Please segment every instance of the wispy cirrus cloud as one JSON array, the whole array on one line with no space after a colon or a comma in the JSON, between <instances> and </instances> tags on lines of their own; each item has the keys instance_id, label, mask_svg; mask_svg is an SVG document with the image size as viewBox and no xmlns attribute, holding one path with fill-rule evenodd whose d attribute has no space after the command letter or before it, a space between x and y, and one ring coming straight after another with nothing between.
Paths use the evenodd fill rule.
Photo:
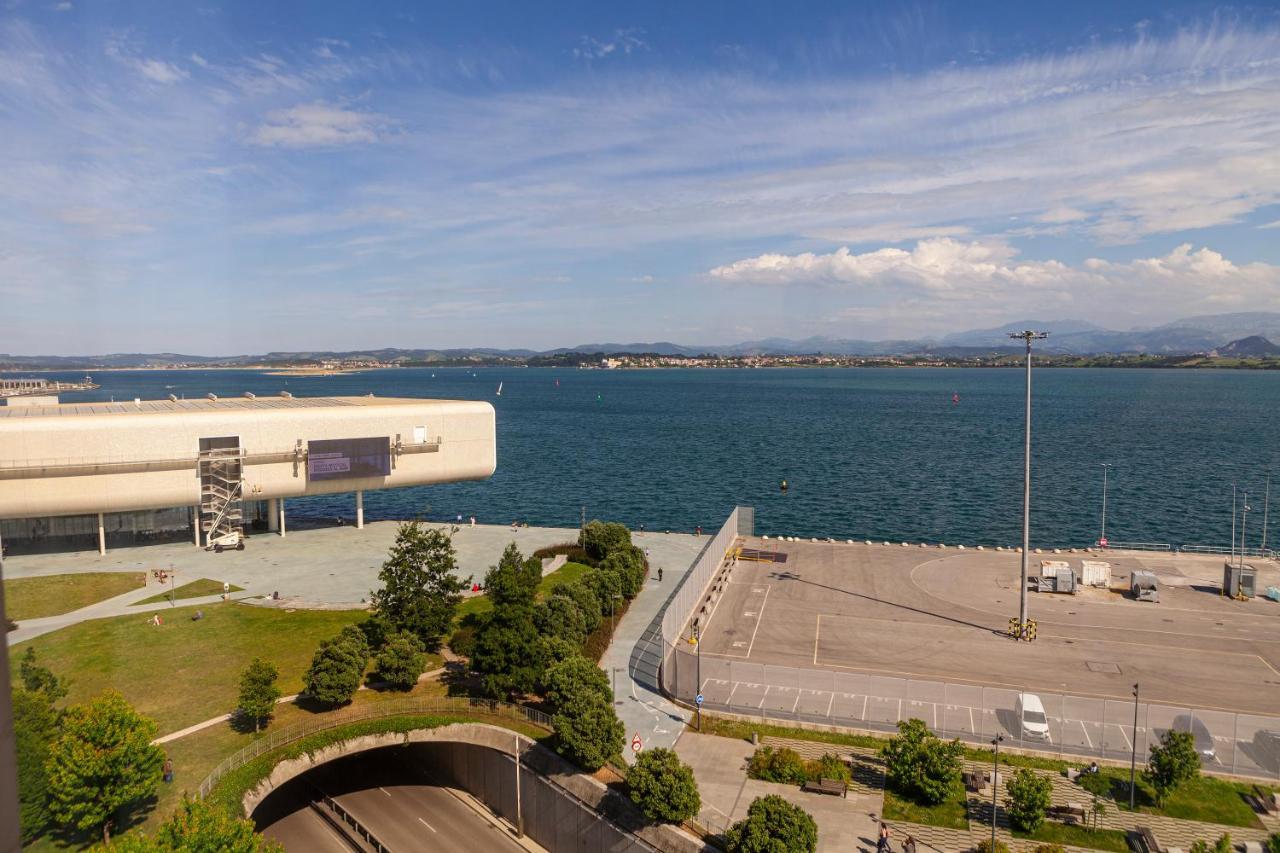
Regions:
<instances>
[{"instance_id":1,"label":"wispy cirrus cloud","mask_svg":"<svg viewBox=\"0 0 1280 853\"><path fill-rule=\"evenodd\" d=\"M619 28L614 31L612 35L601 39L586 35L582 36L578 46L572 51L575 57L588 60L598 60L617 55L629 55L635 52L647 50L649 46L643 38L645 31L640 28Z\"/></svg>"},{"instance_id":2,"label":"wispy cirrus cloud","mask_svg":"<svg viewBox=\"0 0 1280 853\"><path fill-rule=\"evenodd\" d=\"M377 142L387 126L387 118L376 114L358 111L339 106L317 102L272 112L265 123L251 134L250 140L258 145L296 148L313 147L330 147Z\"/></svg>"}]
</instances>

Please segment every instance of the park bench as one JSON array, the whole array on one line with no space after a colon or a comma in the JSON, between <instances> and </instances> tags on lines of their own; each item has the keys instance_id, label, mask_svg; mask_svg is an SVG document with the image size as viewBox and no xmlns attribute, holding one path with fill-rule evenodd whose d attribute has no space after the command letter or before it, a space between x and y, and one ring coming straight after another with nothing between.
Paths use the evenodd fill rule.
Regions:
<instances>
[{"instance_id":1,"label":"park bench","mask_svg":"<svg viewBox=\"0 0 1280 853\"><path fill-rule=\"evenodd\" d=\"M1069 805L1060 805L1058 806L1051 806L1046 813L1047 817L1069 824L1077 822L1083 822L1086 816L1085 808Z\"/></svg>"},{"instance_id":2,"label":"park bench","mask_svg":"<svg viewBox=\"0 0 1280 853\"><path fill-rule=\"evenodd\" d=\"M1150 827L1140 826L1128 834L1128 845L1138 853L1166 853L1165 848L1161 847Z\"/></svg>"},{"instance_id":3,"label":"park bench","mask_svg":"<svg viewBox=\"0 0 1280 853\"><path fill-rule=\"evenodd\" d=\"M966 791L972 793L976 793L985 788L989 780L988 774L984 771L963 771L962 778Z\"/></svg>"},{"instance_id":4,"label":"park bench","mask_svg":"<svg viewBox=\"0 0 1280 853\"><path fill-rule=\"evenodd\" d=\"M809 792L847 797L848 784L842 780L827 778L822 778L815 781L806 781L802 787L802 791Z\"/></svg>"},{"instance_id":5,"label":"park bench","mask_svg":"<svg viewBox=\"0 0 1280 853\"><path fill-rule=\"evenodd\" d=\"M1280 813L1280 795L1273 791L1265 789L1255 783L1250 797L1251 803L1255 810L1260 812L1274 815Z\"/></svg>"}]
</instances>

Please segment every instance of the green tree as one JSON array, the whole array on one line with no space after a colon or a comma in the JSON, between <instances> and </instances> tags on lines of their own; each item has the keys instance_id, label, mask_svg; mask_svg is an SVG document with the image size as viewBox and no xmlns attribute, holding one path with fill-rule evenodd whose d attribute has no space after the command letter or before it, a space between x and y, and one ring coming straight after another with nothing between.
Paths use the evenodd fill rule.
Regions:
<instances>
[{"instance_id":1,"label":"green tree","mask_svg":"<svg viewBox=\"0 0 1280 853\"><path fill-rule=\"evenodd\" d=\"M381 616L396 630L408 630L417 635L427 649L435 649L452 624L463 590L469 587L471 580L457 577L456 553L448 535L440 530L425 528L416 521L400 525L397 537L379 574L383 587L372 593L372 606L375 616Z\"/></svg>"},{"instance_id":2,"label":"green tree","mask_svg":"<svg viewBox=\"0 0 1280 853\"><path fill-rule=\"evenodd\" d=\"M1177 731L1170 729L1163 734L1159 745L1151 747L1145 776L1155 790L1158 805L1163 806L1168 796L1181 784L1198 776L1200 772L1200 758L1194 744L1194 735L1190 732Z\"/></svg>"},{"instance_id":3,"label":"green tree","mask_svg":"<svg viewBox=\"0 0 1280 853\"><path fill-rule=\"evenodd\" d=\"M1051 802L1052 783L1048 778L1027 768L1020 768L1006 784L1008 816L1014 827L1026 833L1034 833L1042 824Z\"/></svg>"},{"instance_id":4,"label":"green tree","mask_svg":"<svg viewBox=\"0 0 1280 853\"><path fill-rule=\"evenodd\" d=\"M617 717L613 704L597 698L591 698L558 709L551 722L556 733L556 751L589 772L593 772L602 766L611 758L620 755L624 743L625 733L623 724Z\"/></svg>"},{"instance_id":5,"label":"green tree","mask_svg":"<svg viewBox=\"0 0 1280 853\"><path fill-rule=\"evenodd\" d=\"M543 677L544 692L547 699L555 708L569 707L577 703L594 700L612 703L614 698L608 677L600 667L580 654L575 654L556 664L548 666Z\"/></svg>"},{"instance_id":6,"label":"green tree","mask_svg":"<svg viewBox=\"0 0 1280 853\"><path fill-rule=\"evenodd\" d=\"M133 833L94 849L100 853L162 853L166 851L179 851L183 853L283 853L284 847L277 842L255 833L252 821L234 818L204 802L184 796L181 802L167 820L161 824L153 838L139 833Z\"/></svg>"},{"instance_id":7,"label":"green tree","mask_svg":"<svg viewBox=\"0 0 1280 853\"><path fill-rule=\"evenodd\" d=\"M262 721L270 718L281 695L281 691L277 685L278 669L271 663L255 657L241 675L238 709L245 718L253 721L255 733L260 731Z\"/></svg>"},{"instance_id":8,"label":"green tree","mask_svg":"<svg viewBox=\"0 0 1280 853\"><path fill-rule=\"evenodd\" d=\"M425 669L427 659L421 643L415 635L406 631L393 635L379 653L376 660L376 668L380 678L395 689L408 690L413 688Z\"/></svg>"},{"instance_id":9,"label":"green tree","mask_svg":"<svg viewBox=\"0 0 1280 853\"><path fill-rule=\"evenodd\" d=\"M63 714L58 737L52 742L46 766L51 797L50 812L54 820L82 831L101 829L105 843L110 837L110 823L121 811L154 795L162 775L163 751L150 743L158 735L155 722L141 715L116 691L108 690L87 704L72 706Z\"/></svg>"},{"instance_id":10,"label":"green tree","mask_svg":"<svg viewBox=\"0 0 1280 853\"><path fill-rule=\"evenodd\" d=\"M579 583L591 589L600 604L600 614L602 619L607 618L611 612L616 612L617 600L622 594L623 584L621 576L616 572L597 569L584 575L579 579Z\"/></svg>"},{"instance_id":11,"label":"green tree","mask_svg":"<svg viewBox=\"0 0 1280 853\"><path fill-rule=\"evenodd\" d=\"M560 596L553 596L535 606L533 616L538 632L543 635L560 637L578 646L582 644L586 637L585 620L577 605L570 599Z\"/></svg>"},{"instance_id":12,"label":"green tree","mask_svg":"<svg viewBox=\"0 0 1280 853\"><path fill-rule=\"evenodd\" d=\"M353 642L352 636L343 633L332 639L323 641L315 653L310 667L304 678L306 694L317 702L334 707L349 701L358 689L368 662L366 644Z\"/></svg>"},{"instance_id":13,"label":"green tree","mask_svg":"<svg viewBox=\"0 0 1280 853\"><path fill-rule=\"evenodd\" d=\"M631 546L631 535L626 526L615 522L603 522L594 519L580 531L579 543L592 559L601 560L616 550Z\"/></svg>"},{"instance_id":14,"label":"green tree","mask_svg":"<svg viewBox=\"0 0 1280 853\"><path fill-rule=\"evenodd\" d=\"M538 642L540 650L541 658L544 664L544 680L546 671L556 664L560 663L572 657L582 657L581 648L559 637L547 636L540 637ZM545 679L543 685L545 693Z\"/></svg>"},{"instance_id":15,"label":"green tree","mask_svg":"<svg viewBox=\"0 0 1280 853\"><path fill-rule=\"evenodd\" d=\"M612 552L600 563L599 571L616 573L620 581L622 594L629 599L633 598L643 586L644 578L644 562L637 549L627 548Z\"/></svg>"},{"instance_id":16,"label":"green tree","mask_svg":"<svg viewBox=\"0 0 1280 853\"><path fill-rule=\"evenodd\" d=\"M812 853L816 850L818 835L816 823L808 813L777 795L768 795L754 799L748 809L747 817L733 825L726 833L726 842L728 853Z\"/></svg>"},{"instance_id":17,"label":"green tree","mask_svg":"<svg viewBox=\"0 0 1280 853\"><path fill-rule=\"evenodd\" d=\"M51 744L58 733L59 712L54 709L46 693L15 689L12 693L12 703L18 776L19 818L23 840L28 841L40 835L49 825L49 794L46 767Z\"/></svg>"},{"instance_id":18,"label":"green tree","mask_svg":"<svg viewBox=\"0 0 1280 853\"><path fill-rule=\"evenodd\" d=\"M484 579L484 592L496 610L508 606L531 606L534 602L538 587L541 581L541 561L536 559L526 560L513 542L504 551L497 565L490 568Z\"/></svg>"},{"instance_id":19,"label":"green tree","mask_svg":"<svg viewBox=\"0 0 1280 853\"><path fill-rule=\"evenodd\" d=\"M579 582L558 584L552 591L552 597L564 597L573 601L583 618L585 634L589 635L598 628L602 621L601 612L601 603L595 591L585 584Z\"/></svg>"},{"instance_id":20,"label":"green tree","mask_svg":"<svg viewBox=\"0 0 1280 853\"><path fill-rule=\"evenodd\" d=\"M700 794L691 767L681 761L674 751L666 748L657 748L639 753L635 763L627 774L626 783L629 796L649 819L656 822L678 823L696 816L701 808Z\"/></svg>"},{"instance_id":21,"label":"green tree","mask_svg":"<svg viewBox=\"0 0 1280 853\"><path fill-rule=\"evenodd\" d=\"M477 628L470 663L471 670L483 676L486 693L496 698L532 692L537 686L543 674L543 647L533 619L533 608L525 606L508 606L490 613Z\"/></svg>"},{"instance_id":22,"label":"green tree","mask_svg":"<svg viewBox=\"0 0 1280 853\"><path fill-rule=\"evenodd\" d=\"M923 721L915 718L897 723L899 731L880 751L885 762L887 783L897 792L927 806L943 802L960 787L961 759L964 749L958 740L942 741L931 733Z\"/></svg>"},{"instance_id":23,"label":"green tree","mask_svg":"<svg viewBox=\"0 0 1280 853\"><path fill-rule=\"evenodd\" d=\"M25 689L30 692L43 694L48 697L50 703L55 702L66 696L68 690L65 680L58 677L50 670L36 663L36 653L33 646L28 646L21 659L19 670L19 675Z\"/></svg>"}]
</instances>

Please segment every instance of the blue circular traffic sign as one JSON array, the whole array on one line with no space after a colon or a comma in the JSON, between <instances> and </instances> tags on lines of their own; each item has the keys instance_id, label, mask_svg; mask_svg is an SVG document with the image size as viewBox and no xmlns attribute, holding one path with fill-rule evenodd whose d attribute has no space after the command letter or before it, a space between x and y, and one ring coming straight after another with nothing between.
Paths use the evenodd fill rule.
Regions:
<instances>
[{"instance_id":1,"label":"blue circular traffic sign","mask_svg":"<svg viewBox=\"0 0 1280 853\"><path fill-rule=\"evenodd\" d=\"M697 705L701 705L704 701L704 697L702 694L698 694L695 700Z\"/></svg>"}]
</instances>

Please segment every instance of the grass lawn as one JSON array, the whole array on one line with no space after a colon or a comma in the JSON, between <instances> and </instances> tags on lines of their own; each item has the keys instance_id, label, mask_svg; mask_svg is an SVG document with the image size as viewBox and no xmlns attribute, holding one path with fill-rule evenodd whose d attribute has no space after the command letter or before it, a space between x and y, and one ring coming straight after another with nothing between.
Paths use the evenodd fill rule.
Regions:
<instances>
[{"instance_id":1,"label":"grass lawn","mask_svg":"<svg viewBox=\"0 0 1280 853\"><path fill-rule=\"evenodd\" d=\"M593 569L587 565L570 562L555 571L548 574L542 578L537 589L536 598L540 600L550 594L555 587L562 584L574 582ZM468 616L473 614L477 615L489 612L493 608L486 595L481 594L467 598L459 605L454 624L459 623Z\"/></svg>"},{"instance_id":2,"label":"grass lawn","mask_svg":"<svg viewBox=\"0 0 1280 853\"><path fill-rule=\"evenodd\" d=\"M969 828L966 806L966 799L963 791L937 805L929 806L919 805L889 789L885 789L883 811L883 819L965 830Z\"/></svg>"},{"instance_id":3,"label":"grass lawn","mask_svg":"<svg viewBox=\"0 0 1280 853\"><path fill-rule=\"evenodd\" d=\"M1154 790L1138 773L1136 802L1138 811L1166 815L1171 817L1241 827L1262 828L1262 824L1244 797L1252 791L1252 785L1202 775L1182 785L1170 795L1163 808L1156 807ZM1120 809L1128 810L1128 771L1104 767L1097 777L1084 777L1084 787L1094 793L1113 798Z\"/></svg>"},{"instance_id":4,"label":"grass lawn","mask_svg":"<svg viewBox=\"0 0 1280 853\"><path fill-rule=\"evenodd\" d=\"M4 580L5 611L8 618L16 622L67 613L139 588L145 584L145 574L138 572L96 572L54 575Z\"/></svg>"},{"instance_id":5,"label":"grass lawn","mask_svg":"<svg viewBox=\"0 0 1280 853\"><path fill-rule=\"evenodd\" d=\"M1044 843L1126 853L1128 849L1125 831L1105 829L1091 830L1079 826L1068 825L1055 821L1045 821L1035 833L1029 834L1014 830L1013 834L1016 838L1029 839Z\"/></svg>"},{"instance_id":6,"label":"grass lawn","mask_svg":"<svg viewBox=\"0 0 1280 853\"><path fill-rule=\"evenodd\" d=\"M68 703L84 701L110 687L118 689L141 712L157 720L161 735L229 711L236 705L239 674L255 655L271 661L280 669L279 686L286 695L302 690L302 678L320 641L365 618L365 611L286 611L227 602L201 606L206 617L192 622L193 606L165 611L161 627L148 624L149 613L83 622L12 647L9 655L15 676L20 656L28 645L35 647L39 663L69 680Z\"/></svg>"},{"instance_id":7,"label":"grass lawn","mask_svg":"<svg viewBox=\"0 0 1280 853\"><path fill-rule=\"evenodd\" d=\"M223 590L223 582L202 578L177 587L172 591L172 595L175 600L222 594ZM134 606L164 602L170 600L170 591L162 593L134 603ZM231 592L243 591L242 588L233 584L229 588Z\"/></svg>"}]
</instances>

